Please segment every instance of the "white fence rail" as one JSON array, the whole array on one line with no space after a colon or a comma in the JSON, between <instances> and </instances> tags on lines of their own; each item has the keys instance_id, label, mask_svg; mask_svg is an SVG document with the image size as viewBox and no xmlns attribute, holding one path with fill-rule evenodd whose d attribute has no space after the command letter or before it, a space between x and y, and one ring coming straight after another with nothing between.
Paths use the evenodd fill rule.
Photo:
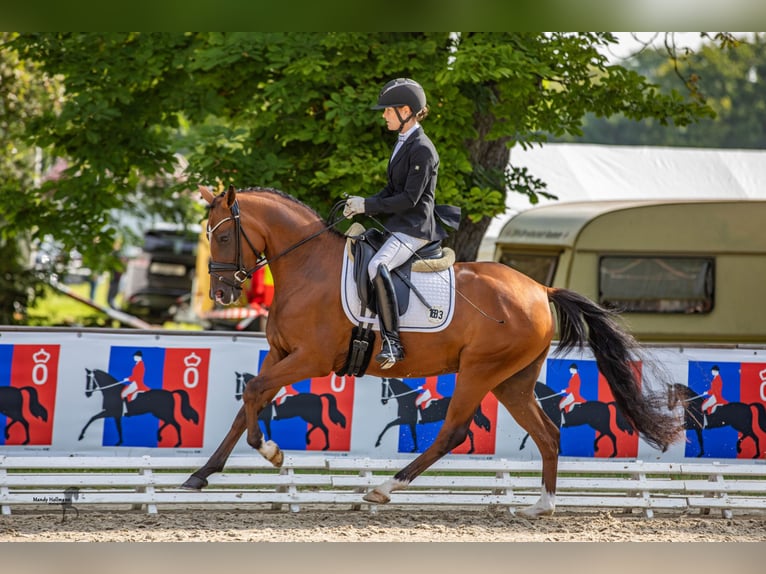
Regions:
<instances>
[{"instance_id":1,"label":"white fence rail","mask_svg":"<svg viewBox=\"0 0 766 574\"><path fill-rule=\"evenodd\" d=\"M109 505L125 505L155 514L159 508L181 505L269 505L297 512L306 505L348 504L350 508L376 510L376 506L362 501L362 493L387 479L407 463L401 459L377 459L305 455L287 455L282 469L275 469L259 456L235 456L230 459L224 472L212 475L209 486L200 493L179 488L190 472L206 462L202 458L120 457L0 457L0 509L4 515L21 506L59 505L68 508ZM611 509L638 510L650 518L656 510L701 511L719 510L724 517L730 517L733 511L766 511L766 464L683 463L595 461L560 461L559 467L557 507L573 509ZM540 463L500 459L484 460L455 458L442 459L406 490L392 494L391 505L490 506L514 510L534 503L540 493Z\"/></svg>"}]
</instances>

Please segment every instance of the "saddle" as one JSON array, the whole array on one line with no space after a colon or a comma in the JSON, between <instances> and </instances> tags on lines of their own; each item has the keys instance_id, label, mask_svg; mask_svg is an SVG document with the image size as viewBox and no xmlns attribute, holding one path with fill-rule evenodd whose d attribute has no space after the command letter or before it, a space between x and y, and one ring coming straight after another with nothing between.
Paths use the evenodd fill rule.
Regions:
<instances>
[{"instance_id":1,"label":"saddle","mask_svg":"<svg viewBox=\"0 0 766 574\"><path fill-rule=\"evenodd\" d=\"M454 263L454 253L451 249L442 247L441 241L437 240L429 243L415 252L405 263L391 271L397 298L399 316L403 315L409 307L410 293L414 292L427 307L427 302L418 292L411 280L411 272L429 272L442 271ZM365 231L362 225L353 224L348 232L349 256L354 264L354 278L359 298L363 307L377 315L376 300L368 272L369 261L388 239L383 232L374 228Z\"/></svg>"},{"instance_id":2,"label":"saddle","mask_svg":"<svg viewBox=\"0 0 766 574\"><path fill-rule=\"evenodd\" d=\"M354 223L347 232L347 244L348 258L353 264L353 276L363 316L368 309L374 317L377 313L376 298L367 271L370 260L386 240L386 236L377 229L364 230L362 225ZM435 241L418 250L405 264L393 270L392 276L397 297L399 316L403 315L409 307L410 293L414 292L424 305L430 308L429 304L410 280L411 272L445 271L455 262L454 251L448 248L442 248L440 241ZM373 323L368 319L353 326L346 363L336 374L341 375L363 376L370 362L374 340Z\"/></svg>"}]
</instances>

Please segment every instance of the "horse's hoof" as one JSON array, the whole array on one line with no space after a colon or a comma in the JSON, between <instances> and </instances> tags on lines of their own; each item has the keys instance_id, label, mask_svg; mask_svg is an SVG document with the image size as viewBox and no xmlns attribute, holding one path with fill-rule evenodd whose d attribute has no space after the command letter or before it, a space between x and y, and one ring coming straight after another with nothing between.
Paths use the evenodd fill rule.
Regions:
<instances>
[{"instance_id":1,"label":"horse's hoof","mask_svg":"<svg viewBox=\"0 0 766 574\"><path fill-rule=\"evenodd\" d=\"M385 504L390 502L390 497L376 489L374 489L363 496L363 500L370 503L379 504Z\"/></svg>"},{"instance_id":2,"label":"horse's hoof","mask_svg":"<svg viewBox=\"0 0 766 574\"><path fill-rule=\"evenodd\" d=\"M516 511L516 515L532 520L536 520L544 516L551 516L556 508L548 506L541 506L534 504Z\"/></svg>"},{"instance_id":3,"label":"horse's hoof","mask_svg":"<svg viewBox=\"0 0 766 574\"><path fill-rule=\"evenodd\" d=\"M284 455L280 448L274 441L270 440L263 442L258 450L266 460L272 463L272 465L278 468L281 467L284 461Z\"/></svg>"},{"instance_id":4,"label":"horse's hoof","mask_svg":"<svg viewBox=\"0 0 766 574\"><path fill-rule=\"evenodd\" d=\"M554 512L554 508L542 508L538 506L534 505L529 507L518 510L515 514L522 517L535 520L540 518L544 516L551 516Z\"/></svg>"},{"instance_id":5,"label":"horse's hoof","mask_svg":"<svg viewBox=\"0 0 766 574\"><path fill-rule=\"evenodd\" d=\"M200 491L209 484L206 479L193 475L192 475L182 484L181 488L189 490L193 490Z\"/></svg>"}]
</instances>

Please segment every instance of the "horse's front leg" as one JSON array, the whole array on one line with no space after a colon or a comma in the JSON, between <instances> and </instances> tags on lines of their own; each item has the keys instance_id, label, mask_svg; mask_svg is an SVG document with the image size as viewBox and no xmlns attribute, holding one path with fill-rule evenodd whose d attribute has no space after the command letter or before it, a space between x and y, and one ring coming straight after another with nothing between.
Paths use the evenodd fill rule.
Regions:
<instances>
[{"instance_id":1,"label":"horse's front leg","mask_svg":"<svg viewBox=\"0 0 766 574\"><path fill-rule=\"evenodd\" d=\"M213 473L222 471L227 460L236 444L246 428L245 415L245 409L243 405L237 413L230 429L221 443L202 468L198 469L183 483L182 487L194 490L199 490L208 485L208 477Z\"/></svg>"},{"instance_id":2,"label":"horse's front leg","mask_svg":"<svg viewBox=\"0 0 766 574\"><path fill-rule=\"evenodd\" d=\"M82 430L77 440L83 440L86 431L90 424L99 419L104 418L108 415L106 410L102 410L99 414L93 415L85 425Z\"/></svg>"},{"instance_id":3,"label":"horse's front leg","mask_svg":"<svg viewBox=\"0 0 766 574\"><path fill-rule=\"evenodd\" d=\"M279 389L295 382L314 377L327 375L331 370L332 364L322 366L317 363L315 358L308 356L304 353L297 352L290 354L279 360L264 363L260 373L247 382L243 395L248 444L259 452L276 467L280 467L283 462L284 456L278 445L272 440L265 440L259 424L259 413L269 405L276 395Z\"/></svg>"}]
</instances>

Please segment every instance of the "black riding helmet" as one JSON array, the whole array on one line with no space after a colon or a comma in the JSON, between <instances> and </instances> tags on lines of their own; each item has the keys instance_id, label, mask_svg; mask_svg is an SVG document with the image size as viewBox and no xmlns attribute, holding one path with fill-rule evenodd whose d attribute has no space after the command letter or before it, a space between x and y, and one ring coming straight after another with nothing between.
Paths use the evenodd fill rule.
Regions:
<instances>
[{"instance_id":1,"label":"black riding helmet","mask_svg":"<svg viewBox=\"0 0 766 574\"><path fill-rule=\"evenodd\" d=\"M406 118L402 118L397 108L396 112L397 116L403 126L413 115L418 116L416 115L426 108L426 98L425 93L421 85L413 80L406 78L398 78L387 83L382 89L379 95L377 103L371 109L379 110L390 107L399 108L406 105L411 109L411 115Z\"/></svg>"},{"instance_id":2,"label":"black riding helmet","mask_svg":"<svg viewBox=\"0 0 766 574\"><path fill-rule=\"evenodd\" d=\"M422 86L413 80L406 78L398 78L387 83L382 89L379 95L377 103L372 109L383 109L389 107L400 107L405 105L409 106L415 115L426 107L426 97Z\"/></svg>"}]
</instances>

